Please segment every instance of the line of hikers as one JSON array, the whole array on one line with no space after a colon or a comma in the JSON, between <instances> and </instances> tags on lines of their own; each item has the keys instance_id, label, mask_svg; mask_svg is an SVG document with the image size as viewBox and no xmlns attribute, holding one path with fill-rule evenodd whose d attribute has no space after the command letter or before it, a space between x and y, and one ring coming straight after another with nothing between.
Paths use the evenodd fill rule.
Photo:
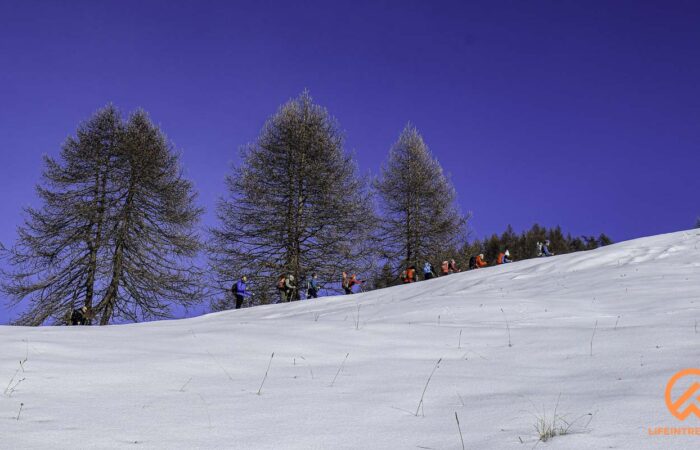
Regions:
<instances>
[{"instance_id":1,"label":"line of hikers","mask_svg":"<svg viewBox=\"0 0 700 450\"><path fill-rule=\"evenodd\" d=\"M276 286L280 296L279 302L288 302L299 299L298 295L299 289L295 282L295 278L293 274L284 274L279 276ZM246 289L247 276L243 276L240 280L234 283L231 289L236 301L235 305L235 309L240 309L246 297L251 295ZM304 290L306 294L306 299L317 298L321 287L319 283L317 274L313 273L311 277L306 281ZM353 287L356 285L361 285L364 281L357 278L355 274L349 275L343 271L341 286L346 294L353 294Z\"/></svg>"},{"instance_id":2,"label":"line of hikers","mask_svg":"<svg viewBox=\"0 0 700 450\"><path fill-rule=\"evenodd\" d=\"M441 263L439 276L444 276L454 273L461 272L454 259L446 260ZM468 270L473 270L482 268L488 266L488 264L483 253L469 257L469 263ZM401 274L401 280L404 284L418 281L416 267L412 265L404 270ZM537 257L547 257L554 255L549 249L550 243L549 239L542 242L537 242ZM424 280L428 280L438 276L430 262L426 261L423 267L423 276ZM498 254L495 264L499 265L513 262L509 250L506 249Z\"/></svg>"},{"instance_id":3,"label":"line of hikers","mask_svg":"<svg viewBox=\"0 0 700 450\"><path fill-rule=\"evenodd\" d=\"M293 300L299 300L299 290L294 275L290 274L282 274L278 279L276 287L280 295L280 302L289 302ZM448 275L454 273L461 272L454 258L441 262L439 275L434 269L430 262L426 261L423 267L423 275L425 281L435 277ZM240 280L234 283L231 289L236 301L235 308L240 309L246 298L252 296L246 289L247 276L242 276ZM353 294L353 287L357 285L361 286L364 281L357 278L356 274L350 275L346 272L342 272L341 286L346 294ZM320 288L317 274L313 273L305 284L306 299L317 298ZM418 281L416 266L411 265L401 273L400 278L404 284ZM474 270L488 266L483 253L470 257L468 270ZM547 257L554 255L549 251L550 241L537 242L537 256ZM496 265L504 264L513 262L509 250L506 249L497 256ZM78 309L73 313L79 313Z\"/></svg>"}]
</instances>

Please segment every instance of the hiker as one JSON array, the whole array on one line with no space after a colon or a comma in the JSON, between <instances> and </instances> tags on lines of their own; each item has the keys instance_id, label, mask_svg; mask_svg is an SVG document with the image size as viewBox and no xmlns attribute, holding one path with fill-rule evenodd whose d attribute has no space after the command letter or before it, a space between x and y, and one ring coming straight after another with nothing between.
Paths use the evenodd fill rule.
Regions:
<instances>
[{"instance_id":1,"label":"hiker","mask_svg":"<svg viewBox=\"0 0 700 450\"><path fill-rule=\"evenodd\" d=\"M246 289L247 276L243 275L239 281L233 284L231 290L235 298L236 302L235 309L240 309L243 303L245 297L250 297L251 295Z\"/></svg>"},{"instance_id":2,"label":"hiker","mask_svg":"<svg viewBox=\"0 0 700 450\"><path fill-rule=\"evenodd\" d=\"M278 279L276 286L280 294L280 301L282 302L286 302L286 293L285 295L286 289L285 290L286 281L286 277L283 273Z\"/></svg>"},{"instance_id":3,"label":"hiker","mask_svg":"<svg viewBox=\"0 0 700 450\"><path fill-rule=\"evenodd\" d=\"M461 271L458 268L454 259L450 259L448 267L449 273L456 273Z\"/></svg>"},{"instance_id":4,"label":"hiker","mask_svg":"<svg viewBox=\"0 0 700 450\"><path fill-rule=\"evenodd\" d=\"M343 272L343 277L342 286L346 294L353 294L352 287L356 284L360 284L364 281L357 279L355 274L348 276L346 272Z\"/></svg>"},{"instance_id":5,"label":"hiker","mask_svg":"<svg viewBox=\"0 0 700 450\"><path fill-rule=\"evenodd\" d=\"M82 307L74 310L71 315L70 320L72 326L81 325L89 325L89 321L87 312L88 310L86 306L82 306Z\"/></svg>"},{"instance_id":6,"label":"hiker","mask_svg":"<svg viewBox=\"0 0 700 450\"><path fill-rule=\"evenodd\" d=\"M550 244L550 242L549 240L545 240L545 241L541 248L541 255L539 256L550 257L548 256L553 256L554 254L550 252L549 248Z\"/></svg>"},{"instance_id":7,"label":"hiker","mask_svg":"<svg viewBox=\"0 0 700 450\"><path fill-rule=\"evenodd\" d=\"M509 250L507 249L503 252L499 253L497 261L497 264L504 264L512 262L512 261L513 260L509 259L510 255Z\"/></svg>"},{"instance_id":8,"label":"hiker","mask_svg":"<svg viewBox=\"0 0 700 450\"><path fill-rule=\"evenodd\" d=\"M294 294L296 287L294 284L295 277L291 274L286 276L284 286L284 292L285 300L283 301L289 302L294 300Z\"/></svg>"},{"instance_id":9,"label":"hiker","mask_svg":"<svg viewBox=\"0 0 700 450\"><path fill-rule=\"evenodd\" d=\"M440 272L440 276L444 276L449 274L449 262L446 260L441 263Z\"/></svg>"},{"instance_id":10,"label":"hiker","mask_svg":"<svg viewBox=\"0 0 700 450\"><path fill-rule=\"evenodd\" d=\"M426 261L423 268L424 278L424 280L428 280L432 278L437 276L431 263L427 261Z\"/></svg>"},{"instance_id":11,"label":"hiker","mask_svg":"<svg viewBox=\"0 0 700 450\"><path fill-rule=\"evenodd\" d=\"M319 288L317 280L317 274L313 273L311 278L307 281L307 299L314 298L318 298L318 292L320 288Z\"/></svg>"},{"instance_id":12,"label":"hiker","mask_svg":"<svg viewBox=\"0 0 700 450\"><path fill-rule=\"evenodd\" d=\"M475 268L482 268L487 266L488 265L486 261L484 260L484 256L483 254L479 254L475 259Z\"/></svg>"},{"instance_id":13,"label":"hiker","mask_svg":"<svg viewBox=\"0 0 700 450\"><path fill-rule=\"evenodd\" d=\"M415 282L417 281L416 268L412 265L402 272L401 277L403 283L405 284Z\"/></svg>"}]
</instances>

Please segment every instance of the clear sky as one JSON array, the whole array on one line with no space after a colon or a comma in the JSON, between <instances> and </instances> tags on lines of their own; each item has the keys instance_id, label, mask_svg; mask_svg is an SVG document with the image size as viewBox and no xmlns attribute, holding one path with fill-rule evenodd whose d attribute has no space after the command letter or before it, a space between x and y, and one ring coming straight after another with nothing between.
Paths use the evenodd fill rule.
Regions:
<instances>
[{"instance_id":1,"label":"clear sky","mask_svg":"<svg viewBox=\"0 0 700 450\"><path fill-rule=\"evenodd\" d=\"M181 151L187 176L194 181L207 212L203 224L212 225L215 200L225 192L223 180L241 145L255 139L264 121L284 102L308 87L315 100L329 109L346 133L346 148L355 151L363 174L376 174L390 147L408 120L415 124L454 181L463 211L473 211L472 230L477 237L501 231L510 223L519 231L537 222L577 234L607 234L617 241L691 227L700 211L700 3L664 1L434 2L395 1L297 2L245 1L0 1L0 218L0 243L12 245L23 205L37 204L33 189L41 174L41 154L58 154L62 141L96 110L111 101L126 113L142 106ZM6 323L8 312L0 307L0 323Z\"/></svg>"}]
</instances>

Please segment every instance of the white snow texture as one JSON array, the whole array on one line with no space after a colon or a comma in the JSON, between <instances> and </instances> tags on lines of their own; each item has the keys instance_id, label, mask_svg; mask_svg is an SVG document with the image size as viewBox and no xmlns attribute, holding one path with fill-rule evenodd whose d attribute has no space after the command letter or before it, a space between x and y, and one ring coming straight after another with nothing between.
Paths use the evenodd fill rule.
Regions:
<instances>
[{"instance_id":1,"label":"white snow texture","mask_svg":"<svg viewBox=\"0 0 700 450\"><path fill-rule=\"evenodd\" d=\"M684 368L700 367L700 263L698 259L699 229L630 241L587 252L523 261L366 293L229 311L190 319L101 327L0 327L0 449L79 448L260 449L462 449L455 413L457 412L465 449L503 449L700 448L700 436L649 436L649 427L700 427L700 418L692 415L682 422L670 414L663 397L669 377ZM570 423L567 433L541 443L535 427L539 419L551 424L555 411L559 429Z\"/></svg>"}]
</instances>

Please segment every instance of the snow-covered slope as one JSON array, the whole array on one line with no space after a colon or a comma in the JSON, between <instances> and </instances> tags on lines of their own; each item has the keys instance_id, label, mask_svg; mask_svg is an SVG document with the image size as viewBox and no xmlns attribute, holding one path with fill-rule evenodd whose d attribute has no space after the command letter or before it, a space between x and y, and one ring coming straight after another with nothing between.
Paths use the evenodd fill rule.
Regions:
<instances>
[{"instance_id":1,"label":"snow-covered slope","mask_svg":"<svg viewBox=\"0 0 700 450\"><path fill-rule=\"evenodd\" d=\"M532 448L538 439L534 426L544 413L550 419L557 404L557 414L575 422L568 433L537 446L562 449L621 448L700 448L700 436L648 436L648 426L700 426L700 419L692 416L682 423L671 415L664 404L664 388L669 378L680 369L700 366L700 335L695 328L700 316L700 231L694 230L626 242L593 251L516 263L368 293L218 313L192 319L110 327L0 328L0 444L0 448L236 448L361 449L462 448L455 415L457 412L466 449ZM434 369L419 415L415 416L427 380Z\"/></svg>"}]
</instances>

